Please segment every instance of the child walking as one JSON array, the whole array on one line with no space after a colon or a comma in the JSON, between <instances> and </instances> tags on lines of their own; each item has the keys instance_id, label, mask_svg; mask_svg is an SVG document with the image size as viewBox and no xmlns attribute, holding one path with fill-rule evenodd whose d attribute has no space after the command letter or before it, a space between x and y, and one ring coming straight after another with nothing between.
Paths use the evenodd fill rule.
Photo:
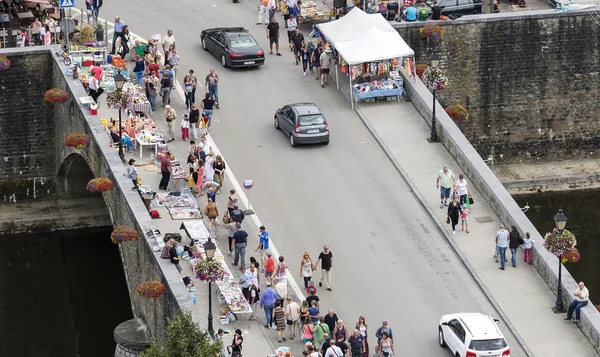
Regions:
<instances>
[{"instance_id":1,"label":"child walking","mask_svg":"<svg viewBox=\"0 0 600 357\"><path fill-rule=\"evenodd\" d=\"M470 212L466 205L466 204L463 203L462 207L461 216L461 222L462 226L461 230L463 231L466 230L466 233L469 233L468 226L468 217Z\"/></svg>"},{"instance_id":2,"label":"child walking","mask_svg":"<svg viewBox=\"0 0 600 357\"><path fill-rule=\"evenodd\" d=\"M188 114L184 114L183 119L180 125L181 125L181 131L182 139L186 141L188 141L187 140L189 136L189 121Z\"/></svg>"},{"instance_id":3,"label":"child walking","mask_svg":"<svg viewBox=\"0 0 600 357\"><path fill-rule=\"evenodd\" d=\"M524 239L523 237L524 245L523 243L524 257L524 261L528 263L530 265L532 264L531 259L531 252L533 245L535 242L533 238L532 239L529 232L526 232Z\"/></svg>"}]
</instances>

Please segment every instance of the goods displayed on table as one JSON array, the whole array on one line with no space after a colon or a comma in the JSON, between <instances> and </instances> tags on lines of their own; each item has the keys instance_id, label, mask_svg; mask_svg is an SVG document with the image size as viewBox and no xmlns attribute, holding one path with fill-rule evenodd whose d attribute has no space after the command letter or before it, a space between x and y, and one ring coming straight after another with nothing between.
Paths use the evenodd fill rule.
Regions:
<instances>
[{"instance_id":1,"label":"goods displayed on table","mask_svg":"<svg viewBox=\"0 0 600 357\"><path fill-rule=\"evenodd\" d=\"M223 279L215 283L218 288L218 292L217 297L220 302L228 305L229 311L234 314L244 314L251 313L252 309L243 295L240 287L227 265L224 257L218 246L217 247L213 260L218 262L222 265L223 269L226 273ZM207 259L202 245L208 240L209 234L203 222L201 221L189 221L183 223L187 232L192 239L198 240L197 246L200 252L199 257L190 261L193 269L199 261ZM220 315L226 315L224 313Z\"/></svg>"},{"instance_id":2,"label":"goods displayed on table","mask_svg":"<svg viewBox=\"0 0 600 357\"><path fill-rule=\"evenodd\" d=\"M302 23L305 21L320 22L328 21L331 17L329 9L323 10L313 1L308 1L301 4L300 7L299 22Z\"/></svg>"},{"instance_id":3,"label":"goods displayed on table","mask_svg":"<svg viewBox=\"0 0 600 357\"><path fill-rule=\"evenodd\" d=\"M194 219L203 219L203 214L199 211L196 199L189 189L184 189L183 192L157 193L153 204L156 206L162 206L167 208L173 220Z\"/></svg>"},{"instance_id":4,"label":"goods displayed on table","mask_svg":"<svg viewBox=\"0 0 600 357\"><path fill-rule=\"evenodd\" d=\"M389 78L384 78L386 79L376 80L371 82L361 83L353 85L354 96L355 100L363 100L372 99L380 97L387 97L395 99L403 94L403 83L402 79L396 80Z\"/></svg>"}]
</instances>

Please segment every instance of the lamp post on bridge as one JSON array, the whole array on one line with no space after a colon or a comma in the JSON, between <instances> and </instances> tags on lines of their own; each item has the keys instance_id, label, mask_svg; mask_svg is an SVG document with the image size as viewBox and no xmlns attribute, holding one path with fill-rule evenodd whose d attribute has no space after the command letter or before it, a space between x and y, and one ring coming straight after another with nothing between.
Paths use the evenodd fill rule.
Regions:
<instances>
[{"instance_id":1,"label":"lamp post on bridge","mask_svg":"<svg viewBox=\"0 0 600 357\"><path fill-rule=\"evenodd\" d=\"M122 161L123 162L125 162L125 158L123 150L122 122L121 109L119 106L119 145L118 154ZM122 92L125 80L125 77L122 75L120 70L117 70L117 74L114 77L114 79L117 91Z\"/></svg>"},{"instance_id":2,"label":"lamp post on bridge","mask_svg":"<svg viewBox=\"0 0 600 357\"><path fill-rule=\"evenodd\" d=\"M561 259L563 258L559 255L558 285L557 288L557 296L555 305L555 309L558 313L564 311L563 296L562 284L561 279L562 264ZM557 213L554 217L556 228L561 235L565 228L567 222L567 218L564 214L562 208L560 208Z\"/></svg>"},{"instance_id":3,"label":"lamp post on bridge","mask_svg":"<svg viewBox=\"0 0 600 357\"><path fill-rule=\"evenodd\" d=\"M208 279L209 293L208 300L209 304L208 319L208 331L211 337L215 338L214 337L213 317L212 310L212 282ZM204 250L208 261L212 261L215 254L217 248L215 244L209 236L208 242L207 240L203 245Z\"/></svg>"},{"instance_id":4,"label":"lamp post on bridge","mask_svg":"<svg viewBox=\"0 0 600 357\"><path fill-rule=\"evenodd\" d=\"M432 89L433 99L432 117L431 124L431 131L430 135L429 142L437 142L438 138L436 124L436 89L435 87ZM438 67L441 58L438 54L433 54L430 58L430 67L434 69Z\"/></svg>"}]
</instances>

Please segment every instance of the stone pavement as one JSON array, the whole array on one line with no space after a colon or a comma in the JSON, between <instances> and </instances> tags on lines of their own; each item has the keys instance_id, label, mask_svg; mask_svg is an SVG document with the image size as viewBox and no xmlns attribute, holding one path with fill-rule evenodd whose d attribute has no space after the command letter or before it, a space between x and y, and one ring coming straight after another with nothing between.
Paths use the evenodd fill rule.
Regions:
<instances>
[{"instance_id":1,"label":"stone pavement","mask_svg":"<svg viewBox=\"0 0 600 357\"><path fill-rule=\"evenodd\" d=\"M470 207L469 228L470 234L457 230L456 235L452 235L451 226L446 224L447 208L439 209L439 191L435 185L437 174L445 164L458 176L462 171L442 144L429 144L426 140L429 136L430 128L410 102L392 103L370 103L360 104L358 110L362 120L372 128L384 148L403 169L407 177L425 200L424 205L436 214L434 218L444 225L446 238L457 246L482 282L533 354L537 356L597 356L596 352L575 324L564 321L565 314L554 314L551 309L555 301L555 297L534 267L524 264L522 251L518 250L517 267L513 268L510 264L510 257L505 271L499 270L499 264L494 262L493 255L495 247L494 238L500 222L491 209L472 186L470 189L473 195L474 205Z\"/></svg>"}]
</instances>

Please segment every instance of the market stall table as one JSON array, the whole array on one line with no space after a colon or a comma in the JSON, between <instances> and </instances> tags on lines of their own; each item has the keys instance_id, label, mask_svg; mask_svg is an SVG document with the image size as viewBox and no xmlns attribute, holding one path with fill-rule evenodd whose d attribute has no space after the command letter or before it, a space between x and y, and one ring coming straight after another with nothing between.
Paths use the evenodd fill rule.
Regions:
<instances>
[{"instance_id":1,"label":"market stall table","mask_svg":"<svg viewBox=\"0 0 600 357\"><path fill-rule=\"evenodd\" d=\"M401 77L396 79L385 79L378 81L364 83L354 84L352 88L354 93L354 97L355 101L366 101L378 99L391 100L398 100L403 94L403 81Z\"/></svg>"},{"instance_id":2,"label":"market stall table","mask_svg":"<svg viewBox=\"0 0 600 357\"><path fill-rule=\"evenodd\" d=\"M17 13L17 17L20 19L29 19L34 17L33 13L31 11L27 11L25 12Z\"/></svg>"},{"instance_id":3,"label":"market stall table","mask_svg":"<svg viewBox=\"0 0 600 357\"><path fill-rule=\"evenodd\" d=\"M252 314L252 309L243 295L239 285L226 264L224 256L217 245L217 248L213 260L219 262L227 274L223 280L215 282L220 292L218 296L220 301L227 304L232 313L237 316L241 314ZM202 221L196 220L183 222L184 228L190 238L198 241L197 245L200 251L200 259L188 259L193 269L198 262L207 258L203 249L203 244L208 241L210 234Z\"/></svg>"},{"instance_id":4,"label":"market stall table","mask_svg":"<svg viewBox=\"0 0 600 357\"><path fill-rule=\"evenodd\" d=\"M298 19L299 23L303 23L309 21L315 23L329 21L331 17L329 9L323 10L313 1L308 1L301 4L300 7L299 17Z\"/></svg>"},{"instance_id":5,"label":"market stall table","mask_svg":"<svg viewBox=\"0 0 600 357\"><path fill-rule=\"evenodd\" d=\"M140 159L144 158L143 157L143 147L146 146L154 147L154 152L155 158L158 150L157 148L159 143L163 140L161 135L153 135L149 134L148 136L146 131L136 133L135 139L140 148Z\"/></svg>"}]
</instances>

